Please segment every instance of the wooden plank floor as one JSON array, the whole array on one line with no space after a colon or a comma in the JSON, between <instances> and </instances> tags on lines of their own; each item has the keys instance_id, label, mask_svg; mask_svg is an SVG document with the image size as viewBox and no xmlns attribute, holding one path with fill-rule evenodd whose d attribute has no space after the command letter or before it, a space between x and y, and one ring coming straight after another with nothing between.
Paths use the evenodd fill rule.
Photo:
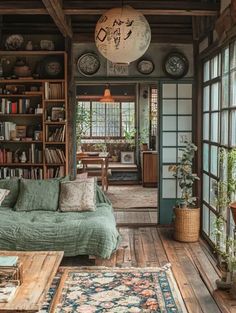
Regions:
<instances>
[{"instance_id":1,"label":"wooden plank floor","mask_svg":"<svg viewBox=\"0 0 236 313\"><path fill-rule=\"evenodd\" d=\"M131 209L116 209L115 208L114 213L118 227L131 227L152 226L156 226L158 221L158 213L156 208L151 208L135 209L129 208Z\"/></svg>"},{"instance_id":2,"label":"wooden plank floor","mask_svg":"<svg viewBox=\"0 0 236 313\"><path fill-rule=\"evenodd\" d=\"M122 236L122 242L117 252L112 256L110 260L97 260L96 265L117 267L138 267L161 266L169 262L172 266L172 270L186 306L187 313L236 313L236 301L231 299L228 293L216 290L215 280L219 277L219 272L216 267L214 260L202 242L189 244L181 243L177 242L172 239L172 229L168 228L146 227L120 227L119 230ZM68 258L63 260L63 265L93 265L92 260L85 259L77 258Z\"/></svg>"}]
</instances>

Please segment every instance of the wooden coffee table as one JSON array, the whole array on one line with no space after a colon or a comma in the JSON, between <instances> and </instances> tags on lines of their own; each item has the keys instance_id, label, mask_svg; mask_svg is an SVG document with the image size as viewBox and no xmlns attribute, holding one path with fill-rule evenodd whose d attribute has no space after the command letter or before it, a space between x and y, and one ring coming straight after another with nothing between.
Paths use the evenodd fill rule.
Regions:
<instances>
[{"instance_id":1,"label":"wooden coffee table","mask_svg":"<svg viewBox=\"0 0 236 313\"><path fill-rule=\"evenodd\" d=\"M20 312L29 313L38 312L42 305L44 301L46 295L59 266L63 256L63 252L60 251L56 252L52 251L32 252L0 251L0 255L14 255L19 256L20 261L23 265L23 282L17 290L14 298L10 302L6 303L0 303L0 312L8 313L11 312L17 313Z\"/></svg>"}]
</instances>

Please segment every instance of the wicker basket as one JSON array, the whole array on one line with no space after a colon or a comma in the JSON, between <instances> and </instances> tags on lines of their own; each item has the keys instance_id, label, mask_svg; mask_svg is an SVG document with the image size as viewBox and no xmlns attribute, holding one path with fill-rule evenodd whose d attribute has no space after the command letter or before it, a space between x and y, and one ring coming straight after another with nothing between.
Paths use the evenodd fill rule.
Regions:
<instances>
[{"instance_id":1,"label":"wicker basket","mask_svg":"<svg viewBox=\"0 0 236 313\"><path fill-rule=\"evenodd\" d=\"M187 208L174 208L175 216L175 222L174 239L178 241L185 242L195 242L199 240L200 222L200 208L189 209Z\"/></svg>"}]
</instances>

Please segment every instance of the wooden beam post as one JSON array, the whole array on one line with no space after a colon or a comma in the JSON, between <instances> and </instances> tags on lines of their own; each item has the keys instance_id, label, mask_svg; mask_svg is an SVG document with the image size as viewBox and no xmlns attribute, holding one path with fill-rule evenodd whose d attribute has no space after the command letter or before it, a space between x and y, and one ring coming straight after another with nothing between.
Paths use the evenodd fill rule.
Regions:
<instances>
[{"instance_id":1,"label":"wooden beam post","mask_svg":"<svg viewBox=\"0 0 236 313\"><path fill-rule=\"evenodd\" d=\"M67 37L72 38L73 34L71 26L68 25L62 6L61 1L57 0L42 0L42 1L45 6L47 11L64 37Z\"/></svg>"}]
</instances>

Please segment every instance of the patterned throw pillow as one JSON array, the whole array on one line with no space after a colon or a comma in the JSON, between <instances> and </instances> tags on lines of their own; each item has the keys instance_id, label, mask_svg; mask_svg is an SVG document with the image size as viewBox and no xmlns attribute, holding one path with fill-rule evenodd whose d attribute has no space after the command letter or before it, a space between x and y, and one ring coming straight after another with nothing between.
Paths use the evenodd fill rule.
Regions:
<instances>
[{"instance_id":1,"label":"patterned throw pillow","mask_svg":"<svg viewBox=\"0 0 236 313\"><path fill-rule=\"evenodd\" d=\"M59 207L62 212L73 212L92 211L96 211L96 182L94 178L90 176L90 178L61 183L61 190L60 194Z\"/></svg>"},{"instance_id":2,"label":"patterned throw pillow","mask_svg":"<svg viewBox=\"0 0 236 313\"><path fill-rule=\"evenodd\" d=\"M2 203L7 195L10 193L10 190L4 189L0 189L0 205L1 207Z\"/></svg>"}]
</instances>

